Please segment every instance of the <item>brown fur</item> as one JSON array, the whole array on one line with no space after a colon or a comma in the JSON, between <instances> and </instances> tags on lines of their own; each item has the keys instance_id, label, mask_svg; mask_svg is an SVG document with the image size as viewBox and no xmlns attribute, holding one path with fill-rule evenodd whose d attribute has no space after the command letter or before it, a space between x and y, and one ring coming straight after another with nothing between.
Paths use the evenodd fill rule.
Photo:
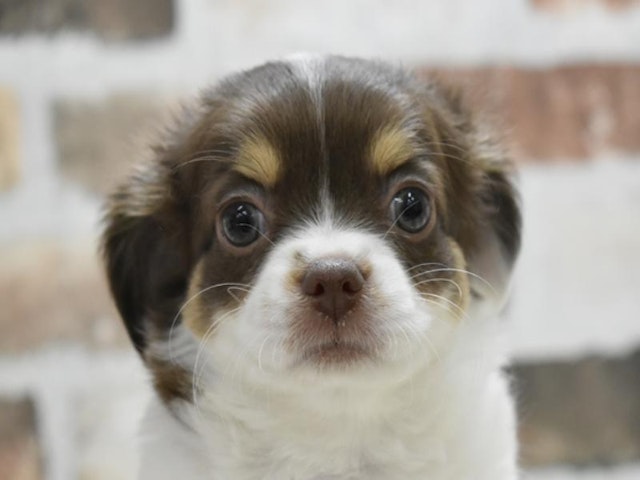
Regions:
<instances>
[{"instance_id":1,"label":"brown fur","mask_svg":"<svg viewBox=\"0 0 640 480\"><path fill-rule=\"evenodd\" d=\"M392 126L387 126L379 131L372 140L370 157L374 168L379 175L386 175L397 169L405 163L412 159L415 154L416 148L412 141L408 138L405 132L400 128Z\"/></svg>"}]
</instances>

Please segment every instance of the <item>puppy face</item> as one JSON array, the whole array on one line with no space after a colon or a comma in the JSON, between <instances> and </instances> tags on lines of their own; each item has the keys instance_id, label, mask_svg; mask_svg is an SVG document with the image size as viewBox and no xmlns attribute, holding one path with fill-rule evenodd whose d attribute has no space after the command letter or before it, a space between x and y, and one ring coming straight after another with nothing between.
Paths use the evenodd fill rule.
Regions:
<instances>
[{"instance_id":1,"label":"puppy face","mask_svg":"<svg viewBox=\"0 0 640 480\"><path fill-rule=\"evenodd\" d=\"M453 92L435 84L427 84L385 64L334 57L269 64L231 77L203 96L200 107L190 112L163 146L157 148L157 159L139 171L112 198L103 242L111 289L134 344L155 373L156 387L165 400L190 398L195 369L192 350L190 360L177 362L157 346L169 344L177 331L186 332L188 346L211 357L214 368L252 371L257 377L359 375L363 370L396 372L433 359L444 335L486 304L498 305L519 246L520 221L507 164Z\"/></svg>"}]
</instances>

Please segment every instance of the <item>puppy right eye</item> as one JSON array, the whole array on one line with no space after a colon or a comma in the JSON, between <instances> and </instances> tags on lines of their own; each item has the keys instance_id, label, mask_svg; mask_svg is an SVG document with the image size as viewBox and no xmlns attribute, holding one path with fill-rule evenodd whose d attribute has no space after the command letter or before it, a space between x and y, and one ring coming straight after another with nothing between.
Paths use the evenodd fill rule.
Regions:
<instances>
[{"instance_id":1,"label":"puppy right eye","mask_svg":"<svg viewBox=\"0 0 640 480\"><path fill-rule=\"evenodd\" d=\"M265 233L266 224L264 214L253 204L246 202L237 202L231 204L224 209L221 216L222 232L224 236L229 243L236 247L247 247L256 241L259 237Z\"/></svg>"},{"instance_id":2,"label":"puppy right eye","mask_svg":"<svg viewBox=\"0 0 640 480\"><path fill-rule=\"evenodd\" d=\"M415 234L420 232L428 226L431 215L431 206L427 194L421 189L414 187L409 187L401 190L392 198L390 206L391 220L404 231L411 234Z\"/></svg>"}]
</instances>

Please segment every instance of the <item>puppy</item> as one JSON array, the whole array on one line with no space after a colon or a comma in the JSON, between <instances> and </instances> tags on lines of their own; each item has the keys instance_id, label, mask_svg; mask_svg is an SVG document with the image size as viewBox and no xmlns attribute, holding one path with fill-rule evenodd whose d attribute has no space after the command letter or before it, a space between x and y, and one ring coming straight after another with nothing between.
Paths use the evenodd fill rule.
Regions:
<instances>
[{"instance_id":1,"label":"puppy","mask_svg":"<svg viewBox=\"0 0 640 480\"><path fill-rule=\"evenodd\" d=\"M515 420L508 386L501 368L503 359L496 318L520 242L520 215L509 162L466 108L455 91L383 63L338 57L300 57L268 64L229 77L202 96L197 108L190 110L155 151L155 159L141 168L114 194L109 205L103 245L111 291L133 343L151 374L157 397L144 420L141 479L226 480L356 480L499 480L516 478Z\"/></svg>"}]
</instances>

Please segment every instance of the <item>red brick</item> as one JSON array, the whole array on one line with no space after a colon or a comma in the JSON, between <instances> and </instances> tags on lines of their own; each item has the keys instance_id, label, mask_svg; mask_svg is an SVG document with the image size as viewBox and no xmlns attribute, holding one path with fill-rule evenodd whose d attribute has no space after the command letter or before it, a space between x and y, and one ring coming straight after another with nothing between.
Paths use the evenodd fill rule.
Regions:
<instances>
[{"instance_id":1,"label":"red brick","mask_svg":"<svg viewBox=\"0 0 640 480\"><path fill-rule=\"evenodd\" d=\"M638 374L640 370L640 350L626 357L612 358L592 357L570 362L554 362L516 366L513 370L519 399L521 420L520 433L522 460L526 466L539 466L561 463L583 465L608 464L640 460L640 385Z\"/></svg>"},{"instance_id":2,"label":"red brick","mask_svg":"<svg viewBox=\"0 0 640 480\"><path fill-rule=\"evenodd\" d=\"M37 438L35 410L32 403L28 399L18 400L0 399L0 478L10 480L38 480L43 478L41 466L41 453Z\"/></svg>"},{"instance_id":3,"label":"red brick","mask_svg":"<svg viewBox=\"0 0 640 480\"><path fill-rule=\"evenodd\" d=\"M150 155L150 144L156 132L168 119L173 102L166 99L136 94L117 94L102 100L92 101L67 98L57 100L54 105L54 129L58 160L62 174L69 179L96 193L103 194L110 192L122 177L129 173L132 166Z\"/></svg>"},{"instance_id":4,"label":"red brick","mask_svg":"<svg viewBox=\"0 0 640 480\"><path fill-rule=\"evenodd\" d=\"M91 346L109 347L127 345L128 341L111 301L98 258L92 245L65 245L55 240L21 244L3 245L0 251L0 303L3 307L0 312L0 349L3 353L18 352L57 342L74 342Z\"/></svg>"},{"instance_id":5,"label":"red brick","mask_svg":"<svg viewBox=\"0 0 640 480\"><path fill-rule=\"evenodd\" d=\"M85 0L81 3L87 3L89 25L104 38L112 40L146 39L160 37L168 34L173 30L175 8L173 0L112 0L108 1L102 0Z\"/></svg>"},{"instance_id":6,"label":"red brick","mask_svg":"<svg viewBox=\"0 0 640 480\"><path fill-rule=\"evenodd\" d=\"M640 109L640 65L579 65L548 69L532 70L509 68L459 69L425 69L426 74L435 72L449 80L467 87L471 103L482 110L490 112L490 117L497 119L498 130L502 126L508 140L512 145L515 157L520 160L550 161L560 159L580 160L608 154L633 155L640 153L640 116L636 114Z\"/></svg>"},{"instance_id":7,"label":"red brick","mask_svg":"<svg viewBox=\"0 0 640 480\"><path fill-rule=\"evenodd\" d=\"M172 31L175 20L174 0L20 0L16 1L3 2L0 14L0 34L21 35L35 33L54 33L68 29L93 32L104 39L117 41L149 39L167 35Z\"/></svg>"}]
</instances>

